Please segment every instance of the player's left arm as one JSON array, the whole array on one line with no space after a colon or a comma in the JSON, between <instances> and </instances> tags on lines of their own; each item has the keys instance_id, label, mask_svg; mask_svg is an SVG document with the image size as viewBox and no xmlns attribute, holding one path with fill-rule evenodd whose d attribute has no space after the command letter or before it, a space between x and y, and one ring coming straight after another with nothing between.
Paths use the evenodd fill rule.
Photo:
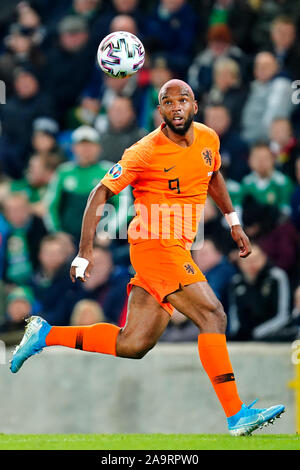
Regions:
<instances>
[{"instance_id":1,"label":"player's left arm","mask_svg":"<svg viewBox=\"0 0 300 470\"><path fill-rule=\"evenodd\" d=\"M232 204L231 199L228 192L225 181L221 173L217 169L213 174L210 181L208 189L208 193L217 205L223 214L228 220L228 214L230 221L231 214L235 212L234 208ZM233 239L236 243L239 249L239 256L243 258L247 257L251 252L251 245L249 240L247 236L244 232L240 224L235 221L231 224L231 235ZM232 217L236 219L238 217Z\"/></svg>"}]
</instances>

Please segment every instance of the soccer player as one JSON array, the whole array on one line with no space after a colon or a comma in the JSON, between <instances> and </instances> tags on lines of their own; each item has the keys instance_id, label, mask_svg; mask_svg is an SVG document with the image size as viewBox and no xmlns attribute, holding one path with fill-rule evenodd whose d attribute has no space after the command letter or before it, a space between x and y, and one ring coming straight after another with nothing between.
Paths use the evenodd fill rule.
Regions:
<instances>
[{"instance_id":1,"label":"soccer player","mask_svg":"<svg viewBox=\"0 0 300 470\"><path fill-rule=\"evenodd\" d=\"M114 165L90 194L83 218L79 251L71 266L70 273L73 283L78 277L84 282L90 275L93 265L93 243L97 225L101 217L101 209L108 199L130 184L134 189L136 216L131 223L128 232L131 260L136 273L128 285L129 298L126 324L122 329L112 324L101 323L90 326L53 327L40 317L31 317L22 341L15 351L11 363L11 372L17 372L27 358L48 346L57 345L122 357L140 359L154 346L165 329L175 307L199 327L198 351L202 364L210 379L227 418L229 431L233 435L247 435L256 429L271 422L285 410L283 404L264 409L253 408L244 404L239 396L227 349L225 336L226 316L223 309L202 273L192 259L190 249L197 230L200 214L195 208L204 204L207 193L213 198L231 226L231 234L239 249L239 255L243 258L252 253L249 240L243 231L233 207L220 171L219 139L214 131L202 124L194 122L197 106L192 89L182 80L171 80L163 85L159 93L159 110L163 119L162 125L125 151L122 159ZM192 207L192 211L185 218L180 210L167 211L161 210L162 223L150 222L147 217L157 205L163 209Z\"/></svg>"}]
</instances>

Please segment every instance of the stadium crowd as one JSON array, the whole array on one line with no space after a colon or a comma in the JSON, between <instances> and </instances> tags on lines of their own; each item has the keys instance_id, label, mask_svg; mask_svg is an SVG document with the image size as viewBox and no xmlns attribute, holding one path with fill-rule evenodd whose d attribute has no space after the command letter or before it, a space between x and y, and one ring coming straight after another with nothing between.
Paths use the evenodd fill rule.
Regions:
<instances>
[{"instance_id":1,"label":"stadium crowd","mask_svg":"<svg viewBox=\"0 0 300 470\"><path fill-rule=\"evenodd\" d=\"M241 341L252 340L283 341L300 337L300 280L299 257L300 225L300 95L300 3L292 0L42 0L25 1L12 0L0 2L0 78L6 85L6 103L0 105L1 132L0 137L0 337L8 340L24 327L24 314L39 314L54 325L89 324L102 321L125 325L127 299L126 286L132 274L125 231L132 216L132 196L130 187L114 198L106 209L104 222L98 229L95 244L95 268L88 282L72 284L69 275L70 260L75 256L80 235L81 221L88 194L111 166L121 158L123 150L162 123L157 111L158 89L171 77L185 79L192 87L199 104L198 120L213 128L220 137L223 174L235 207L252 242L253 252L249 258L240 260L223 217L212 201L208 198L204 213L204 242L201 250L193 250L194 258L225 308L228 318L228 339ZM146 50L146 62L142 70L133 77L117 80L104 75L96 65L96 52L101 39L111 31L127 30L141 37ZM188 341L197 339L198 329L176 311L160 341Z\"/></svg>"}]
</instances>

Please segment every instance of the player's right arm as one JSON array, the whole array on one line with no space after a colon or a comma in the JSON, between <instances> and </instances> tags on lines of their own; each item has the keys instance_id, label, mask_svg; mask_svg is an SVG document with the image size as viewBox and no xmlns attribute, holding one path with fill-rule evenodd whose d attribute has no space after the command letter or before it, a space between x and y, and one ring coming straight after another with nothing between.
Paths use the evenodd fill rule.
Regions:
<instances>
[{"instance_id":1,"label":"player's right arm","mask_svg":"<svg viewBox=\"0 0 300 470\"><path fill-rule=\"evenodd\" d=\"M88 264L82 276L78 276L81 281L85 281L85 276L89 278L93 265L93 242L97 226L101 218L104 206L108 199L115 194L119 194L124 188L131 184L137 179L140 172L144 169L147 162L144 155L143 158L136 150L135 145L125 151L121 160L111 168L100 182L91 192L89 196L83 217L81 232L81 236L78 254L72 264L76 261L78 267L78 257L81 264L84 259ZM76 266L71 266L70 273L70 277L74 283L76 279Z\"/></svg>"},{"instance_id":2,"label":"player's right arm","mask_svg":"<svg viewBox=\"0 0 300 470\"><path fill-rule=\"evenodd\" d=\"M96 229L101 217L104 206L108 199L115 194L107 187L100 182L91 192L89 196L83 217L81 232L81 237L77 257L87 260L89 264L85 270L84 276L89 277L93 266L93 243ZM70 275L72 282L75 282L76 278L75 266L71 266L70 271ZM85 281L84 277L80 278L80 281Z\"/></svg>"}]
</instances>

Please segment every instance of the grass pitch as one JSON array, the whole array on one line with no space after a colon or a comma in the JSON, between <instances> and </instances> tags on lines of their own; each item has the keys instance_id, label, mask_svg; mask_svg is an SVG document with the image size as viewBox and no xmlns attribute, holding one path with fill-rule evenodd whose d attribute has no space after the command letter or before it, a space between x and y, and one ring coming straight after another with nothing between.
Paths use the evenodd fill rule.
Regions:
<instances>
[{"instance_id":1,"label":"grass pitch","mask_svg":"<svg viewBox=\"0 0 300 470\"><path fill-rule=\"evenodd\" d=\"M106 434L41 434L37 435L5 434L0 434L0 450L300 450L300 435L261 435L245 437L233 437L229 435L221 434Z\"/></svg>"}]
</instances>

